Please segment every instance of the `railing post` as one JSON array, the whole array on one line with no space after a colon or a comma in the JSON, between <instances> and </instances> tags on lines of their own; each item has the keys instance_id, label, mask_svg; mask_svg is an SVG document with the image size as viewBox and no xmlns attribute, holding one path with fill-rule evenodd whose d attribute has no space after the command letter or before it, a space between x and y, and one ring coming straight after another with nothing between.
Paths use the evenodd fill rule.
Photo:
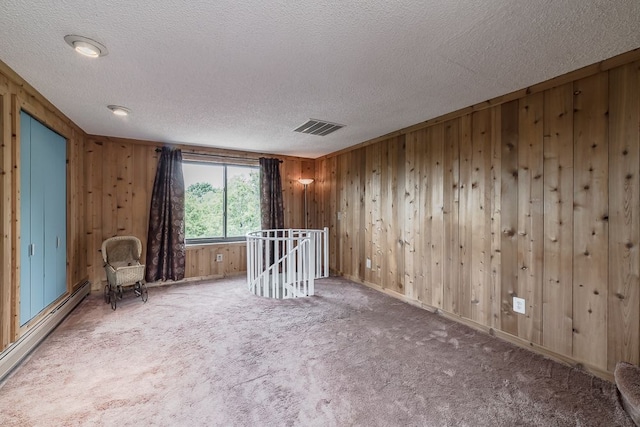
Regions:
<instances>
[{"instance_id":1,"label":"railing post","mask_svg":"<svg viewBox=\"0 0 640 427\"><path fill-rule=\"evenodd\" d=\"M323 237L324 243L323 241L324 250L323 261L324 273L323 277L329 277L329 243L328 239L329 235L329 231L328 227L324 227L323 232Z\"/></svg>"},{"instance_id":2,"label":"railing post","mask_svg":"<svg viewBox=\"0 0 640 427\"><path fill-rule=\"evenodd\" d=\"M252 291L251 287L253 282L252 277L252 272L253 262L251 254L252 246L252 242L251 238L248 233L246 237L247 245L247 284L249 288L250 291Z\"/></svg>"},{"instance_id":3,"label":"railing post","mask_svg":"<svg viewBox=\"0 0 640 427\"><path fill-rule=\"evenodd\" d=\"M316 271L315 269L316 257L316 247L315 243L310 245L309 256L309 261L308 266L309 270L308 274L309 278L308 283L308 291L307 295L314 295L314 283Z\"/></svg>"},{"instance_id":4,"label":"railing post","mask_svg":"<svg viewBox=\"0 0 640 427\"><path fill-rule=\"evenodd\" d=\"M292 229L288 229L287 250L286 261L287 259L286 268L286 281L285 283L287 295L288 296L290 291L289 287L293 284L294 280L295 259L293 251L293 242Z\"/></svg>"}]
</instances>

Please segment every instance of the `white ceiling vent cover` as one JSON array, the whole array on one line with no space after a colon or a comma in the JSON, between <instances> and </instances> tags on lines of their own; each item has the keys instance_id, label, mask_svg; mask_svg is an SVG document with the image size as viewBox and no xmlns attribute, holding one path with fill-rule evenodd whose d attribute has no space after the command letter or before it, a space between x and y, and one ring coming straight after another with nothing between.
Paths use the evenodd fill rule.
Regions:
<instances>
[{"instance_id":1,"label":"white ceiling vent cover","mask_svg":"<svg viewBox=\"0 0 640 427\"><path fill-rule=\"evenodd\" d=\"M344 125L313 119L308 119L310 120L293 130L297 132L305 133L314 135L325 136L344 127Z\"/></svg>"}]
</instances>

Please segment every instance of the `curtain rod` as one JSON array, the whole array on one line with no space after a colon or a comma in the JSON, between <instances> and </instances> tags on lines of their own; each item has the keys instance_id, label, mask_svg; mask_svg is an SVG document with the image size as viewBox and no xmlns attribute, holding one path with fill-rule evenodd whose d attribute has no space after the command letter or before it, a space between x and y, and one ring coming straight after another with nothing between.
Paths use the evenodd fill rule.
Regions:
<instances>
[{"instance_id":1,"label":"curtain rod","mask_svg":"<svg viewBox=\"0 0 640 427\"><path fill-rule=\"evenodd\" d=\"M254 158L250 158L237 156L233 156L221 154L207 153L202 153L186 152L185 155L196 156L213 157L233 159L237 160L250 161L258 161L259 159ZM163 148L156 148L155 151L157 152L161 152ZM283 161L279 159L279 163L283 163Z\"/></svg>"}]
</instances>

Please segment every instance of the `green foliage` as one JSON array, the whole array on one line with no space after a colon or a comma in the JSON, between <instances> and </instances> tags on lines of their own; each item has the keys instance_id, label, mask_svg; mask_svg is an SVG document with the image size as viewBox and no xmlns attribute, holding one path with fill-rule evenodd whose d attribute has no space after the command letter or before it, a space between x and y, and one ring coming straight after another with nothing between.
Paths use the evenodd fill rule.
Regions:
<instances>
[{"instance_id":1,"label":"green foliage","mask_svg":"<svg viewBox=\"0 0 640 427\"><path fill-rule=\"evenodd\" d=\"M198 197L202 197L207 194L206 193L210 192L214 192L214 188L213 187L210 183L206 182L199 182L189 186L187 190L187 192L194 195Z\"/></svg>"},{"instance_id":2,"label":"green foliage","mask_svg":"<svg viewBox=\"0 0 640 427\"><path fill-rule=\"evenodd\" d=\"M223 238L224 188L215 188L208 182L199 182L188 186L185 195L185 230L187 239L200 238ZM227 189L227 237L244 236L248 231L260 230L260 207L259 184L259 172L252 170L249 175L235 175L228 180Z\"/></svg>"},{"instance_id":3,"label":"green foliage","mask_svg":"<svg viewBox=\"0 0 640 427\"><path fill-rule=\"evenodd\" d=\"M227 207L227 234L229 237L242 236L251 231L256 231L260 229L260 206L259 183L259 175L258 171L252 171L249 176L235 176L229 180L228 184Z\"/></svg>"}]
</instances>

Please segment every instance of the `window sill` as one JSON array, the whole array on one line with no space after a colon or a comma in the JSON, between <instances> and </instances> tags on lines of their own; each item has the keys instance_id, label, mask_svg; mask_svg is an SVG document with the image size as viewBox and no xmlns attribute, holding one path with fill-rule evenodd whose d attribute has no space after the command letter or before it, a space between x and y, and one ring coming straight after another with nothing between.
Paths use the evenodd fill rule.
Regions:
<instances>
[{"instance_id":1,"label":"window sill","mask_svg":"<svg viewBox=\"0 0 640 427\"><path fill-rule=\"evenodd\" d=\"M240 240L225 240L206 242L191 242L185 244L187 250L191 249L195 249L214 246L219 246L242 245L246 245L246 240L244 237Z\"/></svg>"}]
</instances>

